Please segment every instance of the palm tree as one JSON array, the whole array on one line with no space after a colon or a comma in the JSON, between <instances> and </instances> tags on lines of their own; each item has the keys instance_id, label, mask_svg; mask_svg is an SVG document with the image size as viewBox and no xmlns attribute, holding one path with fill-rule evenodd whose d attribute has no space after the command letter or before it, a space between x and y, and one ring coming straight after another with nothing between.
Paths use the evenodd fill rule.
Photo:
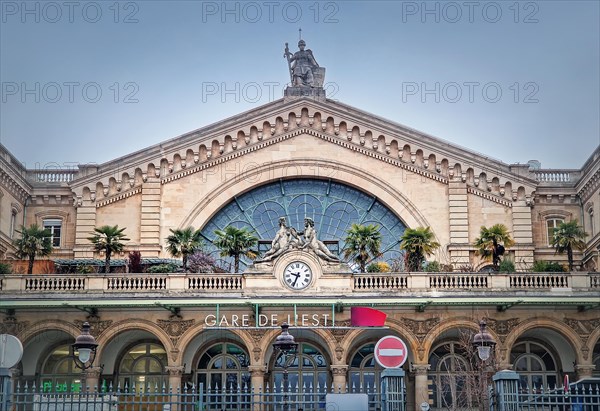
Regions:
<instances>
[{"instance_id":1,"label":"palm tree","mask_svg":"<svg viewBox=\"0 0 600 411\"><path fill-rule=\"evenodd\" d=\"M50 230L41 228L36 224L32 224L29 228L21 226L21 230L16 230L16 232L21 234L21 238L14 240L13 243L17 249L16 253L19 258L26 258L29 260L28 267L28 274L32 274L34 262L36 256L46 256L50 255L53 249Z\"/></svg>"},{"instance_id":2,"label":"palm tree","mask_svg":"<svg viewBox=\"0 0 600 411\"><path fill-rule=\"evenodd\" d=\"M573 249L584 250L586 246L585 237L588 235L581 226L578 225L578 220L574 220L569 222L563 222L558 225L558 227L554 228L553 237L550 244L555 247L556 253L562 253L566 251L569 265L569 270L573 272Z\"/></svg>"},{"instance_id":3,"label":"palm tree","mask_svg":"<svg viewBox=\"0 0 600 411\"><path fill-rule=\"evenodd\" d=\"M223 230L216 230L215 233L217 237L213 242L216 247L220 249L220 255L225 256L234 257L234 267L235 273L239 272L239 268L240 256L243 255L253 260L257 255L257 253L250 249L258 244L258 239L246 228L239 229L233 226L228 226Z\"/></svg>"},{"instance_id":4,"label":"palm tree","mask_svg":"<svg viewBox=\"0 0 600 411\"><path fill-rule=\"evenodd\" d=\"M382 239L381 233L379 231L379 226L375 225L366 225L352 224L351 228L347 231L347 236L345 240L344 256L347 258L353 256L354 260L360 267L361 273L364 273L366 269L366 265L369 260L380 255L380 250Z\"/></svg>"},{"instance_id":5,"label":"palm tree","mask_svg":"<svg viewBox=\"0 0 600 411\"><path fill-rule=\"evenodd\" d=\"M431 255L440 245L438 242L434 241L434 234L430 229L430 227L418 227L414 229L408 228L404 232L401 240L400 249L406 251L406 266L409 271L419 271L427 256Z\"/></svg>"},{"instance_id":6,"label":"palm tree","mask_svg":"<svg viewBox=\"0 0 600 411\"><path fill-rule=\"evenodd\" d=\"M93 243L93 247L95 251L105 251L105 273L110 273L110 264L111 254L114 252L119 252L123 251L124 247L123 241L130 241L123 232L126 228L119 229L118 225L112 226L105 225L94 229L95 235L87 239Z\"/></svg>"},{"instance_id":7,"label":"palm tree","mask_svg":"<svg viewBox=\"0 0 600 411\"><path fill-rule=\"evenodd\" d=\"M187 272L187 266L188 256L192 254L203 246L204 243L201 236L201 229L195 230L191 226L184 229L175 229L177 230L170 229L172 234L168 236L166 240L167 246L167 251L174 257L182 256L184 272Z\"/></svg>"},{"instance_id":8,"label":"palm tree","mask_svg":"<svg viewBox=\"0 0 600 411\"><path fill-rule=\"evenodd\" d=\"M504 254L506 248L515 244L509 233L507 227L503 224L496 224L489 228L481 226L479 237L475 239L474 246L477 247L476 254L481 256L485 259L492 257L492 262L495 269L497 269L500 260L500 256Z\"/></svg>"}]
</instances>

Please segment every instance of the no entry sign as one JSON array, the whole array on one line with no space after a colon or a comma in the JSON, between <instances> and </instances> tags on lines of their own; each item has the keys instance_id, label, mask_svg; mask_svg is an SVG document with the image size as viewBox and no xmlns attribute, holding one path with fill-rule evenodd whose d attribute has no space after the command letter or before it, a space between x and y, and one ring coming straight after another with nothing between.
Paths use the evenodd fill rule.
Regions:
<instances>
[{"instance_id":1,"label":"no entry sign","mask_svg":"<svg viewBox=\"0 0 600 411\"><path fill-rule=\"evenodd\" d=\"M385 368L399 368L404 364L407 358L407 348L404 342L399 338L395 336L387 336L380 339L375 346L374 357L378 364Z\"/></svg>"}]
</instances>

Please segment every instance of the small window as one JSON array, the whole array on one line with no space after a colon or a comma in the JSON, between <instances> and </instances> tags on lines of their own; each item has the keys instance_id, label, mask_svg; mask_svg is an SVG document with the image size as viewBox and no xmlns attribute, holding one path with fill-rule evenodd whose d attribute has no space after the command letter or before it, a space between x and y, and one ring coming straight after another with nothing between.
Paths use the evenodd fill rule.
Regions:
<instances>
[{"instance_id":1,"label":"small window","mask_svg":"<svg viewBox=\"0 0 600 411\"><path fill-rule=\"evenodd\" d=\"M14 234L16 229L16 222L17 214L17 210L13 208L11 212L11 216L10 225L9 235L11 239L14 238Z\"/></svg>"},{"instance_id":2,"label":"small window","mask_svg":"<svg viewBox=\"0 0 600 411\"><path fill-rule=\"evenodd\" d=\"M61 243L61 231L62 221L57 219L48 219L43 221L43 228L49 230L51 235L51 241L53 247L60 247Z\"/></svg>"},{"instance_id":3,"label":"small window","mask_svg":"<svg viewBox=\"0 0 600 411\"><path fill-rule=\"evenodd\" d=\"M548 245L550 246L552 245L552 241L554 237L554 230L556 227L557 229L560 224L564 222L564 219L555 218L551 218L545 221L547 221L547 233Z\"/></svg>"}]
</instances>

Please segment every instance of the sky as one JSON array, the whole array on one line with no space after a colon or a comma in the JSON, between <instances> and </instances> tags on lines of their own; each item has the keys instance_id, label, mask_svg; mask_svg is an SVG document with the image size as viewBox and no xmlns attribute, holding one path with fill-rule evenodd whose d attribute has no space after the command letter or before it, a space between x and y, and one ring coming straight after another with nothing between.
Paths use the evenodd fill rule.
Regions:
<instances>
[{"instance_id":1,"label":"sky","mask_svg":"<svg viewBox=\"0 0 600 411\"><path fill-rule=\"evenodd\" d=\"M207 1L0 1L0 142L29 168L70 167L79 163L103 163L281 98L289 77L283 52L286 41L295 52L300 31L320 66L326 67L325 85L328 97L512 165L538 159L544 168L580 168L600 142L600 1L256 1L235 2Z\"/></svg>"}]
</instances>

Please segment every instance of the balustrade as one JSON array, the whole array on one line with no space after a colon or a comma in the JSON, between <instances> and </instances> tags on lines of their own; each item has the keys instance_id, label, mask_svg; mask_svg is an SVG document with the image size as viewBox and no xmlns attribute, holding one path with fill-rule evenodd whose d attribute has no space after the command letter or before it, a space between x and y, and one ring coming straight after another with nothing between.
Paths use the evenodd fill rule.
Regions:
<instances>
[{"instance_id":1,"label":"balustrade","mask_svg":"<svg viewBox=\"0 0 600 411\"><path fill-rule=\"evenodd\" d=\"M510 288L532 289L549 288L569 288L569 282L570 274L530 273L525 274L512 274L509 276L510 280Z\"/></svg>"},{"instance_id":2,"label":"balustrade","mask_svg":"<svg viewBox=\"0 0 600 411\"><path fill-rule=\"evenodd\" d=\"M406 275L390 274L362 274L354 276L354 291L376 291L399 290L408 288L408 281Z\"/></svg>"},{"instance_id":3,"label":"balustrade","mask_svg":"<svg viewBox=\"0 0 600 411\"><path fill-rule=\"evenodd\" d=\"M55 171L42 171L44 172L37 171L33 171L33 178L35 182L54 183L67 183L73 181L74 177L77 172L76 170L57 170Z\"/></svg>"},{"instance_id":4,"label":"balustrade","mask_svg":"<svg viewBox=\"0 0 600 411\"><path fill-rule=\"evenodd\" d=\"M188 276L187 281L188 285L188 289L193 290L220 291L242 290L243 286L243 278L241 275L223 276L218 276L208 275L204 275L192 276Z\"/></svg>"},{"instance_id":5,"label":"balustrade","mask_svg":"<svg viewBox=\"0 0 600 411\"><path fill-rule=\"evenodd\" d=\"M435 289L483 289L488 288L488 274L458 274L447 273L443 274L429 274L429 287Z\"/></svg>"},{"instance_id":6,"label":"balustrade","mask_svg":"<svg viewBox=\"0 0 600 411\"><path fill-rule=\"evenodd\" d=\"M167 290L167 276L153 276L146 276L108 277L107 288L110 291L144 291Z\"/></svg>"},{"instance_id":7,"label":"balustrade","mask_svg":"<svg viewBox=\"0 0 600 411\"><path fill-rule=\"evenodd\" d=\"M25 291L84 291L86 288L86 283L85 278L77 277L68 277L50 276L38 277L25 278Z\"/></svg>"}]
</instances>

